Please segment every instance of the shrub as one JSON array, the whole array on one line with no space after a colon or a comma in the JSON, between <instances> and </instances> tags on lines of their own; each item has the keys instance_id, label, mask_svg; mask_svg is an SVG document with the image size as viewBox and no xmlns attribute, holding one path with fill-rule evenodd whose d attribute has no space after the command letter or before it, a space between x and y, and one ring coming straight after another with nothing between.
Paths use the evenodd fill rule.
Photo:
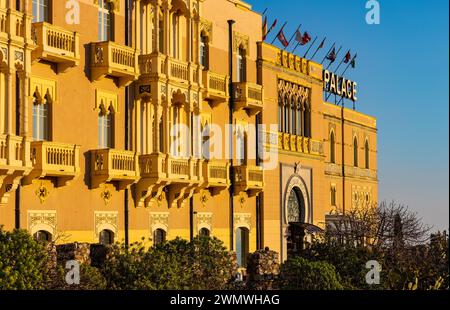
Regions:
<instances>
[{"instance_id":1,"label":"shrub","mask_svg":"<svg viewBox=\"0 0 450 310\"><path fill-rule=\"evenodd\" d=\"M227 252L221 241L215 238L199 237L191 242L178 238L150 248L147 251L141 243L136 243L126 250L125 245L114 245L111 250L102 268L102 273L106 280L108 289L147 289L164 290L203 289L225 289L234 271L234 266L231 254Z\"/></svg>"},{"instance_id":2,"label":"shrub","mask_svg":"<svg viewBox=\"0 0 450 310\"><path fill-rule=\"evenodd\" d=\"M301 290L338 290L343 289L338 275L335 270L334 266L326 262L320 261L309 261L299 256L289 259L281 266L280 285L280 289Z\"/></svg>"},{"instance_id":3,"label":"shrub","mask_svg":"<svg viewBox=\"0 0 450 310\"><path fill-rule=\"evenodd\" d=\"M68 285L65 279L67 271L62 266L58 266L51 271L48 283L45 289L58 290L102 290L106 289L106 280L98 269L89 265L85 264L80 264L80 285Z\"/></svg>"},{"instance_id":4,"label":"shrub","mask_svg":"<svg viewBox=\"0 0 450 310\"><path fill-rule=\"evenodd\" d=\"M27 231L21 230L15 230L11 232L4 231L0 226L0 289L14 289L18 290L35 289L44 289L47 279L49 263L44 244L35 241Z\"/></svg>"}]
</instances>

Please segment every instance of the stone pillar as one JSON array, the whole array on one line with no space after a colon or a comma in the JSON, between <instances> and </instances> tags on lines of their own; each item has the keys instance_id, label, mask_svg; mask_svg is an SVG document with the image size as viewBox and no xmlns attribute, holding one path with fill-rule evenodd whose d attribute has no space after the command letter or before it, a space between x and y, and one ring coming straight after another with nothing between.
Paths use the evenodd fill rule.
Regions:
<instances>
[{"instance_id":1,"label":"stone pillar","mask_svg":"<svg viewBox=\"0 0 450 310\"><path fill-rule=\"evenodd\" d=\"M141 101L140 99L136 99L134 102L135 117L134 118L134 128L135 136L134 134L135 140L135 150L136 152L140 152L141 147L140 146L140 130L141 122L140 117Z\"/></svg>"},{"instance_id":2,"label":"stone pillar","mask_svg":"<svg viewBox=\"0 0 450 310\"><path fill-rule=\"evenodd\" d=\"M141 49L141 24L142 22L140 18L141 16L140 12L141 10L141 0L135 0L135 30L136 28L135 35L136 49Z\"/></svg>"}]
</instances>

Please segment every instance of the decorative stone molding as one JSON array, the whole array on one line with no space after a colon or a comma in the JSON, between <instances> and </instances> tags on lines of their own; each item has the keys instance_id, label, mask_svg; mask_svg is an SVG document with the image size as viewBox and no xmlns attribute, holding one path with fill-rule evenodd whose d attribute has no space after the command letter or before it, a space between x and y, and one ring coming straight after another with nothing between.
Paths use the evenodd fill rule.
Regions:
<instances>
[{"instance_id":1,"label":"decorative stone molding","mask_svg":"<svg viewBox=\"0 0 450 310\"><path fill-rule=\"evenodd\" d=\"M50 193L50 192L47 186L46 187L42 181L37 189L36 188L35 194L39 199L41 204L43 204L48 197Z\"/></svg>"},{"instance_id":2,"label":"decorative stone molding","mask_svg":"<svg viewBox=\"0 0 450 310\"><path fill-rule=\"evenodd\" d=\"M103 184L102 189L100 195L106 206L108 205L112 197L112 191L110 187L112 187L112 185L110 184Z\"/></svg>"},{"instance_id":3,"label":"decorative stone molding","mask_svg":"<svg viewBox=\"0 0 450 310\"><path fill-rule=\"evenodd\" d=\"M47 96L47 102L50 98L50 102L55 103L57 99L56 81L35 76L32 76L30 80L30 95L32 98L34 94L36 94L38 103L44 103Z\"/></svg>"},{"instance_id":4,"label":"decorative stone molding","mask_svg":"<svg viewBox=\"0 0 450 310\"><path fill-rule=\"evenodd\" d=\"M120 0L107 0L105 1L112 4L112 8L115 13L116 11L116 13L120 11ZM94 4L98 6L99 5L98 0L94 0Z\"/></svg>"},{"instance_id":5,"label":"decorative stone molding","mask_svg":"<svg viewBox=\"0 0 450 310\"><path fill-rule=\"evenodd\" d=\"M113 109L114 113L118 113L118 96L116 93L108 91L96 89L96 97L95 106L94 110L100 110L100 109L105 112L108 112L110 107Z\"/></svg>"},{"instance_id":6,"label":"decorative stone molding","mask_svg":"<svg viewBox=\"0 0 450 310\"><path fill-rule=\"evenodd\" d=\"M250 47L249 40L249 36L236 32L234 32L233 35L234 39L233 43L234 45L233 47L236 53L241 46L245 51L246 53L246 56L249 56L249 45Z\"/></svg>"},{"instance_id":7,"label":"decorative stone molding","mask_svg":"<svg viewBox=\"0 0 450 310\"><path fill-rule=\"evenodd\" d=\"M150 231L151 235L157 229L163 229L167 234L169 227L169 213L167 212L151 212L149 215Z\"/></svg>"},{"instance_id":8,"label":"decorative stone molding","mask_svg":"<svg viewBox=\"0 0 450 310\"><path fill-rule=\"evenodd\" d=\"M54 236L56 232L57 222L57 212L54 210L35 210L31 211L28 211L28 230L32 235L38 231L43 230L48 232Z\"/></svg>"},{"instance_id":9,"label":"decorative stone molding","mask_svg":"<svg viewBox=\"0 0 450 310\"><path fill-rule=\"evenodd\" d=\"M248 229L250 231L252 226L251 221L251 213L235 213L234 216L234 226L235 228L244 227Z\"/></svg>"},{"instance_id":10,"label":"decorative stone molding","mask_svg":"<svg viewBox=\"0 0 450 310\"><path fill-rule=\"evenodd\" d=\"M293 212L290 212L289 207L289 196L292 190L297 189L299 190L303 197L304 203L304 210L299 210L304 212L304 222L309 223L310 221L309 214L310 198L306 187L302 179L299 175L295 174L290 178L284 194L283 205L285 210L284 215L284 220L286 225L291 222L289 215Z\"/></svg>"},{"instance_id":11,"label":"decorative stone molding","mask_svg":"<svg viewBox=\"0 0 450 310\"><path fill-rule=\"evenodd\" d=\"M371 186L367 186L353 185L352 188L352 206L353 208L370 206L373 202L372 195L372 188Z\"/></svg>"},{"instance_id":12,"label":"decorative stone molding","mask_svg":"<svg viewBox=\"0 0 450 310\"><path fill-rule=\"evenodd\" d=\"M211 232L212 230L212 223L213 213L209 212L200 212L196 214L196 230L197 232L201 230L199 229L206 228Z\"/></svg>"},{"instance_id":13,"label":"decorative stone molding","mask_svg":"<svg viewBox=\"0 0 450 310\"><path fill-rule=\"evenodd\" d=\"M94 234L94 239L98 239L99 237L99 233L103 230L109 230L113 232L115 236L117 236L118 230L118 212L116 211L95 211L94 214L94 223L95 227L94 231L95 235Z\"/></svg>"},{"instance_id":14,"label":"decorative stone molding","mask_svg":"<svg viewBox=\"0 0 450 310\"><path fill-rule=\"evenodd\" d=\"M202 32L208 37L208 41L211 42L212 42L213 38L213 23L205 19L201 18L199 24L199 29L201 34Z\"/></svg>"}]
</instances>

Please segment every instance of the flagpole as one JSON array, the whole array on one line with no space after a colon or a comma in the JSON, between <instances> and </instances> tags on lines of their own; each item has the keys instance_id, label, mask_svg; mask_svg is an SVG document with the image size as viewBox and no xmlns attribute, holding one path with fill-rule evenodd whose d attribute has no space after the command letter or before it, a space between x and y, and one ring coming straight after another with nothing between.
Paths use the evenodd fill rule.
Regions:
<instances>
[{"instance_id":1,"label":"flagpole","mask_svg":"<svg viewBox=\"0 0 450 310\"><path fill-rule=\"evenodd\" d=\"M265 14L268 10L268 8L265 8L265 9L261 15L264 16Z\"/></svg>"},{"instance_id":2,"label":"flagpole","mask_svg":"<svg viewBox=\"0 0 450 310\"><path fill-rule=\"evenodd\" d=\"M321 63L322 65L323 63L324 62L326 58L334 47L335 47L335 43L333 43L333 44L329 50L326 54Z\"/></svg>"},{"instance_id":3,"label":"flagpole","mask_svg":"<svg viewBox=\"0 0 450 310\"><path fill-rule=\"evenodd\" d=\"M300 24L297 29L291 37L288 42L288 44L284 49L285 51L286 49L290 44L292 40L301 27L303 25L301 24Z\"/></svg>"},{"instance_id":4,"label":"flagpole","mask_svg":"<svg viewBox=\"0 0 450 310\"><path fill-rule=\"evenodd\" d=\"M271 32L275 26L277 22L277 19L275 19L275 20L272 24L270 28L269 28L267 32L263 37L263 41L264 41L268 38L267 37Z\"/></svg>"},{"instance_id":5,"label":"flagpole","mask_svg":"<svg viewBox=\"0 0 450 310\"><path fill-rule=\"evenodd\" d=\"M303 58L307 58L306 57L312 47L316 41L318 37L317 35L305 53L303 57Z\"/></svg>"},{"instance_id":6,"label":"flagpole","mask_svg":"<svg viewBox=\"0 0 450 310\"><path fill-rule=\"evenodd\" d=\"M338 56L340 51L342 47L342 45L338 50L336 54L336 59L337 57ZM326 69L326 70L330 68L328 67L332 66L330 65L334 63L334 61L332 62L330 62Z\"/></svg>"},{"instance_id":7,"label":"flagpole","mask_svg":"<svg viewBox=\"0 0 450 310\"><path fill-rule=\"evenodd\" d=\"M279 32L279 33L283 30L287 23L286 21L283 26L281 28ZM273 45L277 37L276 35L275 38L272 40L271 45Z\"/></svg>"},{"instance_id":8,"label":"flagpole","mask_svg":"<svg viewBox=\"0 0 450 310\"><path fill-rule=\"evenodd\" d=\"M312 61L317 53L321 48L320 46L325 43L326 37L325 37L321 44L319 46L316 50L312 57L311 58Z\"/></svg>"},{"instance_id":9,"label":"flagpole","mask_svg":"<svg viewBox=\"0 0 450 310\"><path fill-rule=\"evenodd\" d=\"M341 76L345 76L344 75L350 66L356 58L357 54L355 54L355 55L351 61L349 62L347 66L342 73Z\"/></svg>"}]
</instances>

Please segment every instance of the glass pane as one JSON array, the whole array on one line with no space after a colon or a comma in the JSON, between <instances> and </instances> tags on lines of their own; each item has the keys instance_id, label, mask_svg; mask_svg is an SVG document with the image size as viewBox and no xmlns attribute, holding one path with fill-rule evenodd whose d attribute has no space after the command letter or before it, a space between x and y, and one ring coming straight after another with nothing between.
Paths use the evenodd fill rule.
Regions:
<instances>
[{"instance_id":1,"label":"glass pane","mask_svg":"<svg viewBox=\"0 0 450 310\"><path fill-rule=\"evenodd\" d=\"M98 144L100 148L103 148L103 115L99 114L98 119Z\"/></svg>"},{"instance_id":2,"label":"glass pane","mask_svg":"<svg viewBox=\"0 0 450 310\"><path fill-rule=\"evenodd\" d=\"M33 140L38 141L38 104L34 103L33 106L32 113L32 117L33 135Z\"/></svg>"}]
</instances>

